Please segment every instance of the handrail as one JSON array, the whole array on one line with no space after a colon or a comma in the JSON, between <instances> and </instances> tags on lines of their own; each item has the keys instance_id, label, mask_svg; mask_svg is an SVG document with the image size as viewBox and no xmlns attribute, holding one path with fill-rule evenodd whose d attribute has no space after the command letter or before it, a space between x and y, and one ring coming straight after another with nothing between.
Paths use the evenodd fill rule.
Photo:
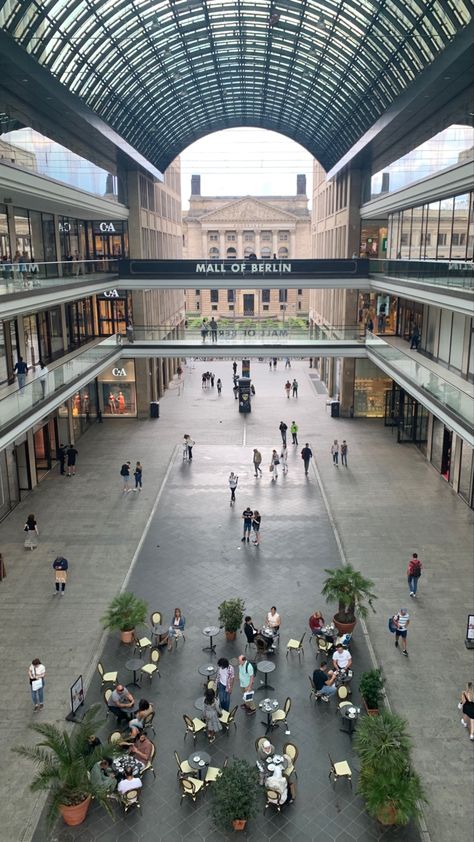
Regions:
<instances>
[{"instance_id":1,"label":"handrail","mask_svg":"<svg viewBox=\"0 0 474 842\"><path fill-rule=\"evenodd\" d=\"M454 287L470 290L474 290L474 261L459 259L433 261L427 260L381 259L369 259L369 276L381 275L387 278L414 281L420 283L431 284L439 286Z\"/></svg>"},{"instance_id":2,"label":"handrail","mask_svg":"<svg viewBox=\"0 0 474 842\"><path fill-rule=\"evenodd\" d=\"M287 342L304 340L308 342L319 341L364 340L364 329L359 325L316 325L305 327L300 327L282 322L269 323L268 319L247 324L243 321L221 325L217 321L217 329L213 332L207 322L207 331L204 336L201 326L188 326L181 324L175 326L167 325L139 325L135 324L126 331L125 338L129 343L140 342L175 342L180 340L189 341L198 341L202 346L211 345L215 342L222 343L229 343L238 340L242 342L255 340L272 342L286 340Z\"/></svg>"}]
</instances>

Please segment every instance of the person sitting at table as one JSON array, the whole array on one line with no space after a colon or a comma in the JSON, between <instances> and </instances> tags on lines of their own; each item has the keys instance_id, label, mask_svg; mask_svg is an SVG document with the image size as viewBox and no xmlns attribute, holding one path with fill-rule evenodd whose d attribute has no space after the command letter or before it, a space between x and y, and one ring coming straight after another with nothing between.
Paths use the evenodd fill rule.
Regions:
<instances>
[{"instance_id":1,"label":"person sitting at table","mask_svg":"<svg viewBox=\"0 0 474 842\"><path fill-rule=\"evenodd\" d=\"M111 764L112 764L112 760L109 758L104 758L104 759L97 761L92 767L90 774L91 785L95 788L103 790L107 792L113 792L117 786L117 780Z\"/></svg>"},{"instance_id":2,"label":"person sitting at table","mask_svg":"<svg viewBox=\"0 0 474 842\"><path fill-rule=\"evenodd\" d=\"M333 655L333 664L337 672L348 671L352 666L352 659L351 655L349 651L343 647L342 643L337 643L336 650Z\"/></svg>"},{"instance_id":3,"label":"person sitting at table","mask_svg":"<svg viewBox=\"0 0 474 842\"><path fill-rule=\"evenodd\" d=\"M313 635L322 635L322 628L324 627L325 623L324 619L320 611L314 611L312 615L309 618L309 626Z\"/></svg>"},{"instance_id":4,"label":"person sitting at table","mask_svg":"<svg viewBox=\"0 0 474 842\"><path fill-rule=\"evenodd\" d=\"M278 632L280 628L281 623L281 619L279 614L277 613L276 606L272 606L266 617L266 625L271 628L274 632Z\"/></svg>"},{"instance_id":5,"label":"person sitting at table","mask_svg":"<svg viewBox=\"0 0 474 842\"><path fill-rule=\"evenodd\" d=\"M183 635L184 630L185 626L185 618L183 617L179 608L175 608L174 615L171 622L168 632L168 651L171 651L174 643L177 638Z\"/></svg>"},{"instance_id":6,"label":"person sitting at table","mask_svg":"<svg viewBox=\"0 0 474 842\"><path fill-rule=\"evenodd\" d=\"M287 778L283 776L281 767L278 764L270 776L266 778L265 785L265 789L277 792L279 795L279 805L282 805L287 802L288 796L288 783Z\"/></svg>"},{"instance_id":7,"label":"person sitting at table","mask_svg":"<svg viewBox=\"0 0 474 842\"><path fill-rule=\"evenodd\" d=\"M257 750L257 767L259 771L259 783L263 786L267 777L270 773L267 766L267 759L273 756L276 748L271 744L269 740L266 739L261 741Z\"/></svg>"},{"instance_id":8,"label":"person sitting at table","mask_svg":"<svg viewBox=\"0 0 474 842\"><path fill-rule=\"evenodd\" d=\"M206 723L208 739L211 744L215 741L215 734L223 729L219 718L221 711L220 703L213 688L208 688L205 693L204 700L204 706L203 710Z\"/></svg>"},{"instance_id":9,"label":"person sitting at table","mask_svg":"<svg viewBox=\"0 0 474 842\"><path fill-rule=\"evenodd\" d=\"M247 615L244 619L244 624L243 628L248 644L254 643L255 637L258 633L258 629L254 625L251 617Z\"/></svg>"},{"instance_id":10,"label":"person sitting at table","mask_svg":"<svg viewBox=\"0 0 474 842\"><path fill-rule=\"evenodd\" d=\"M319 698L328 703L329 697L336 694L337 690L335 683L336 679L336 675L332 670L328 670L327 662L323 661L320 665L320 667L315 669L313 673L313 683Z\"/></svg>"},{"instance_id":11,"label":"person sitting at table","mask_svg":"<svg viewBox=\"0 0 474 842\"><path fill-rule=\"evenodd\" d=\"M116 716L118 720L124 719L128 719L132 716L132 711L135 705L135 699L125 686L121 684L117 684L108 701L108 706L111 712Z\"/></svg>"},{"instance_id":12,"label":"person sitting at table","mask_svg":"<svg viewBox=\"0 0 474 842\"><path fill-rule=\"evenodd\" d=\"M130 747L129 754L145 765L147 764L151 756L153 749L153 743L144 733L140 733L135 740L134 744Z\"/></svg>"},{"instance_id":13,"label":"person sitting at table","mask_svg":"<svg viewBox=\"0 0 474 842\"><path fill-rule=\"evenodd\" d=\"M134 777L133 769L130 767L125 767L124 772L125 776L123 780L120 781L117 788L118 792L122 795L131 790L140 789L142 786L142 781L138 777Z\"/></svg>"},{"instance_id":14,"label":"person sitting at table","mask_svg":"<svg viewBox=\"0 0 474 842\"><path fill-rule=\"evenodd\" d=\"M137 718L142 722L152 713L154 712L154 707L152 703L145 699L140 699L138 707Z\"/></svg>"},{"instance_id":15,"label":"person sitting at table","mask_svg":"<svg viewBox=\"0 0 474 842\"><path fill-rule=\"evenodd\" d=\"M85 752L87 755L92 754L95 749L96 748L102 745L100 738L95 735L90 735L87 739L87 743L85 747Z\"/></svg>"}]
</instances>

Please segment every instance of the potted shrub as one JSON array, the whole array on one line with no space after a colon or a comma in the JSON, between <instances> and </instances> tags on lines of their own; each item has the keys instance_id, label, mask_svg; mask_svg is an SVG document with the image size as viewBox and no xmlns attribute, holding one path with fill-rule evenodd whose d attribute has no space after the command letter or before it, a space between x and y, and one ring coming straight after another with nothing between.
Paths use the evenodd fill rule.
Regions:
<instances>
[{"instance_id":1,"label":"potted shrub","mask_svg":"<svg viewBox=\"0 0 474 842\"><path fill-rule=\"evenodd\" d=\"M383 681L382 670L378 668L363 673L360 680L359 689L363 699L367 714L370 716L378 715L379 709L379 703L383 690Z\"/></svg>"},{"instance_id":2,"label":"potted shrub","mask_svg":"<svg viewBox=\"0 0 474 842\"><path fill-rule=\"evenodd\" d=\"M32 792L49 791L51 795L51 802L47 816L48 823L51 828L59 812L67 825L74 826L83 823L93 796L111 815L112 812L104 789L98 789L91 784L89 773L95 763L103 757L110 755L111 746L101 746L90 752L87 741L97 730L102 723L98 719L99 705L94 705L88 711L81 722L75 726L72 732L63 731L53 724L34 724L29 727L42 738L36 745L13 748L14 752L33 761L36 765L38 771L30 786Z\"/></svg>"},{"instance_id":3,"label":"potted shrub","mask_svg":"<svg viewBox=\"0 0 474 842\"><path fill-rule=\"evenodd\" d=\"M148 608L147 603L130 592L123 592L114 597L106 613L101 621L105 629L119 630L121 634L121 642L130 644L133 640L135 628L140 625L144 624L147 616Z\"/></svg>"},{"instance_id":4,"label":"potted shrub","mask_svg":"<svg viewBox=\"0 0 474 842\"><path fill-rule=\"evenodd\" d=\"M219 621L225 630L227 640L235 640L237 631L241 626L243 620L245 604L243 600L239 598L234 598L221 603L218 609L219 613Z\"/></svg>"},{"instance_id":5,"label":"potted shrub","mask_svg":"<svg viewBox=\"0 0 474 842\"><path fill-rule=\"evenodd\" d=\"M256 814L257 796L259 791L258 778L258 772L255 766L250 764L245 760L234 759L232 763L223 769L222 773L213 784L211 788L212 803L211 812L214 821L222 830L229 831L231 824L235 830L244 830L248 820Z\"/></svg>"},{"instance_id":6,"label":"potted shrub","mask_svg":"<svg viewBox=\"0 0 474 842\"><path fill-rule=\"evenodd\" d=\"M338 610L334 616L333 621L340 634L352 633L356 623L356 616L364 618L368 615L367 603L375 613L372 603L376 596L372 592L373 582L363 576L349 564L333 570L328 569L324 570L328 575L323 585L322 592L328 602L338 602Z\"/></svg>"},{"instance_id":7,"label":"potted shrub","mask_svg":"<svg viewBox=\"0 0 474 842\"><path fill-rule=\"evenodd\" d=\"M376 818L382 825L405 825L420 814L420 803L426 799L420 779L411 766L411 741L408 735L406 721L398 716L383 710L378 717L365 717L361 719L354 737L354 748L361 762L359 785L359 791L364 798L368 813Z\"/></svg>"}]
</instances>

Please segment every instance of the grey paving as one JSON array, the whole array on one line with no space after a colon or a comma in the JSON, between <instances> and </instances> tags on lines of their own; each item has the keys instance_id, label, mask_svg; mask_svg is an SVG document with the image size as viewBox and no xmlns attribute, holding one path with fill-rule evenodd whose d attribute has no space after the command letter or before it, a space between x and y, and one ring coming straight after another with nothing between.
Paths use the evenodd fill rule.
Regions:
<instances>
[{"instance_id":1,"label":"grey paving","mask_svg":"<svg viewBox=\"0 0 474 842\"><path fill-rule=\"evenodd\" d=\"M179 603L188 617L187 644L171 658L163 657L163 681L153 686L159 709L157 783L147 782L142 828L131 815L127 820L127 838L156 838L157 815L167 817L160 829L191 838L212 838L206 806L179 808L172 748L183 746L181 714L197 695L202 625L214 619L217 603L231 591L243 595L256 617L274 600L283 605L285 632L297 635L318 598L322 568L338 562L338 550L314 474L307 484L299 457L291 460L286 492L280 479L274 489L269 474L254 488L247 455L255 444L266 453L279 443L279 418L300 423L300 443L308 439L317 455L318 470L346 556L375 579L379 596L377 615L368 622L375 651L386 671L390 698L396 710L408 716L415 743L416 763L426 781L430 803L426 813L432 840L471 838L472 748L455 710L459 688L472 673L472 659L463 646L465 613L472 603L471 514L413 447L397 445L378 421L329 419L324 398L312 387L306 362L294 363L292 371L301 383L299 401L287 401L283 388L287 372L269 372L267 363L251 363L257 391L250 418L239 416L231 393L230 362L214 362L211 367L225 381L222 399L200 389L200 372L211 364L197 361L188 371L184 390L170 389L162 403L160 420L152 422L123 421L94 426L80 441L79 476L69 481L52 474L0 527L1 545L8 567L8 577L0 586L0 630L6 645L0 667L0 681L8 690L0 721L0 746L5 753L18 738L18 718L25 724L32 718L26 675L29 658L40 653L48 668L47 705L43 718L60 721L66 712L70 680L78 673L90 676L103 643L99 620L112 594L122 585L171 460L169 477L132 573L131 585L168 613ZM337 801L327 787L326 749L329 744L349 759L349 738L340 733L332 712L312 709L306 694L307 669L280 656L275 687L284 694L289 684L294 704L293 736L301 748L312 735L299 760L298 800L284 816L257 818L258 837L271 821L274 838L326 838L347 837L371 839L374 832L357 799L338 786ZM0 787L9 786L10 799L2 804L1 840L30 840L43 803L27 791L31 769L17 758L13 765L0 765ZM386 626L386 616L408 600L404 573L407 555L417 547L426 565L410 633L410 661L398 659ZM246 504L244 488L264 516L261 549L242 547L235 537L239 512ZM146 465L144 494L121 497L118 469L124 458L139 459ZM60 838L117 839L125 829L92 811L87 823L72 837L60 830ZM216 762L228 753L253 751L254 722L239 721L237 736L214 743ZM69 557L72 568L67 597L58 603L52 593L51 560L59 550ZM42 531L40 547L28 556L22 547L22 525L28 511L35 511ZM333 469L328 452L332 437L349 439L350 469ZM183 431L196 438L196 463L185 467L174 454ZM237 466L241 476L236 513L228 507L227 474ZM105 662L121 666L126 658L113 636L105 641ZM353 650L362 669L369 662L360 626ZM98 696L98 682L94 673L87 701ZM352 824L338 825L343 815L352 816ZM152 833L146 815L156 813ZM436 619L442 605L442 633ZM328 819L323 830L321 813Z\"/></svg>"}]
</instances>

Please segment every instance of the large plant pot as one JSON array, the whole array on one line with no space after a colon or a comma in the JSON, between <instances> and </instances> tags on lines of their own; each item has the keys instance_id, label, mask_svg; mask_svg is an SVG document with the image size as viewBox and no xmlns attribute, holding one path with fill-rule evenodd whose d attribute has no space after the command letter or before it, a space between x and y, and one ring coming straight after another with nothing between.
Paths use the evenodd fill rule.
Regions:
<instances>
[{"instance_id":1,"label":"large plant pot","mask_svg":"<svg viewBox=\"0 0 474 842\"><path fill-rule=\"evenodd\" d=\"M121 631L120 634L120 638L122 643L126 644L130 644L133 642L134 638L134 631L133 629L131 630Z\"/></svg>"},{"instance_id":2,"label":"large plant pot","mask_svg":"<svg viewBox=\"0 0 474 842\"><path fill-rule=\"evenodd\" d=\"M86 799L79 804L73 806L59 805L59 811L65 823L69 826L75 826L80 824L85 820L91 801L91 794Z\"/></svg>"},{"instance_id":3,"label":"large plant pot","mask_svg":"<svg viewBox=\"0 0 474 842\"><path fill-rule=\"evenodd\" d=\"M351 623L342 623L337 620L337 614L333 618L333 622L338 631L341 636L345 634L352 634L353 631L356 624L356 619Z\"/></svg>"},{"instance_id":4,"label":"large plant pot","mask_svg":"<svg viewBox=\"0 0 474 842\"><path fill-rule=\"evenodd\" d=\"M391 801L385 805L381 807L377 813L377 818L380 823L384 826L392 826L396 824L396 820L397 812L395 807Z\"/></svg>"},{"instance_id":5,"label":"large plant pot","mask_svg":"<svg viewBox=\"0 0 474 842\"><path fill-rule=\"evenodd\" d=\"M228 641L232 641L236 639L236 632L234 631L227 631L226 629L225 634L226 638Z\"/></svg>"},{"instance_id":6,"label":"large plant pot","mask_svg":"<svg viewBox=\"0 0 474 842\"><path fill-rule=\"evenodd\" d=\"M241 820L235 819L237 820L233 820L232 825L233 823L233 829L237 831L242 831L245 829L246 825L246 820Z\"/></svg>"},{"instance_id":7,"label":"large plant pot","mask_svg":"<svg viewBox=\"0 0 474 842\"><path fill-rule=\"evenodd\" d=\"M369 708L366 701L364 697L363 698L362 696L364 705L367 715L372 716L378 716L379 714L379 709L377 708Z\"/></svg>"}]
</instances>

